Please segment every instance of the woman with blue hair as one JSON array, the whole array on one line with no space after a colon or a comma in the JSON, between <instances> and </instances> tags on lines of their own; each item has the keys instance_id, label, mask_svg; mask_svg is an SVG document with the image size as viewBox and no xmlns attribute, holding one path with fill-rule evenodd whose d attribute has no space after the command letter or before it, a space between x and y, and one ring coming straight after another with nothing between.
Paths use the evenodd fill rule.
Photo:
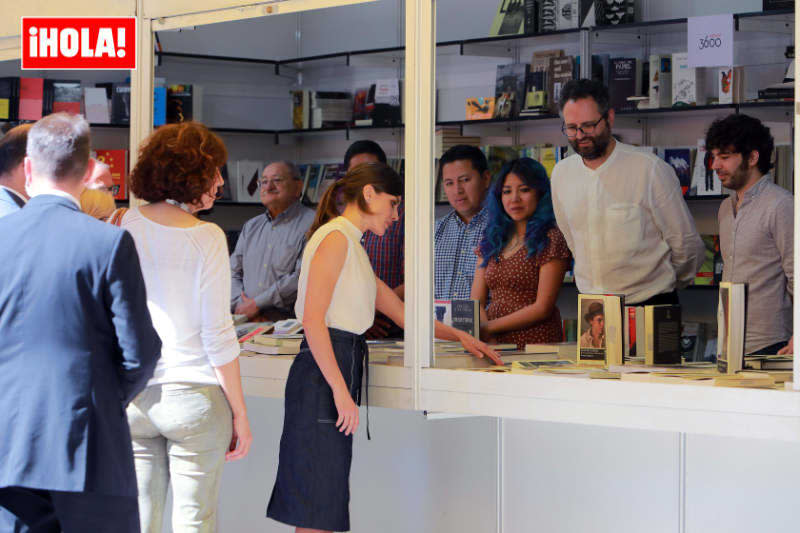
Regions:
<instances>
[{"instance_id":1,"label":"woman with blue hair","mask_svg":"<svg viewBox=\"0 0 800 533\"><path fill-rule=\"evenodd\" d=\"M527 344L563 341L563 334L560 313L555 304L566 271L570 264L571 256L563 235L556 226L551 197L549 180L543 165L529 158L520 158L504 165L491 187L487 199L489 218L485 232L478 249L479 260L472 287L471 298L481 300L481 337L489 342L514 343L521 349ZM487 299L492 302L486 307Z\"/></svg>"}]
</instances>

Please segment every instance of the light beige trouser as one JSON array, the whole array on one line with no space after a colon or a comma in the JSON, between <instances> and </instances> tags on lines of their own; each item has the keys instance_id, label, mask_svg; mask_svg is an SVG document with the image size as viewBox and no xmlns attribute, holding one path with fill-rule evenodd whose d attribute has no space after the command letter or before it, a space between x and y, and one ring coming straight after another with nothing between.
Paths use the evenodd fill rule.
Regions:
<instances>
[{"instance_id":1,"label":"light beige trouser","mask_svg":"<svg viewBox=\"0 0 800 533\"><path fill-rule=\"evenodd\" d=\"M232 413L220 386L182 383L155 385L147 388L135 398L126 409L132 437L138 492L141 533L161 533L168 486L172 484L173 498L172 528L175 533L216 532L216 510L225 453L231 441L232 429Z\"/></svg>"}]
</instances>

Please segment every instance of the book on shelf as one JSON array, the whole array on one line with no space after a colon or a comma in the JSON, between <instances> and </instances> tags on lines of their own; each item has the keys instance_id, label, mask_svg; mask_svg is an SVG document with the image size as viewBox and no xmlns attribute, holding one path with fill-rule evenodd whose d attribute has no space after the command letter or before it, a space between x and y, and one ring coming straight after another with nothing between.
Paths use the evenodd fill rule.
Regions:
<instances>
[{"instance_id":1,"label":"book on shelf","mask_svg":"<svg viewBox=\"0 0 800 533\"><path fill-rule=\"evenodd\" d=\"M555 16L555 25L557 30L564 30L578 28L580 24L580 13L579 0L557 0L557 6Z\"/></svg>"},{"instance_id":2,"label":"book on shelf","mask_svg":"<svg viewBox=\"0 0 800 533\"><path fill-rule=\"evenodd\" d=\"M722 268L722 257L720 252L719 235L700 235L705 247L703 261L699 271L696 273L693 285L709 286L716 285L721 278Z\"/></svg>"},{"instance_id":3,"label":"book on shelf","mask_svg":"<svg viewBox=\"0 0 800 533\"><path fill-rule=\"evenodd\" d=\"M86 120L93 124L107 124L111 122L109 102L106 96L106 91L104 88L92 87L87 87L83 89L84 97L84 107Z\"/></svg>"},{"instance_id":4,"label":"book on shelf","mask_svg":"<svg viewBox=\"0 0 800 533\"><path fill-rule=\"evenodd\" d=\"M308 204L315 204L316 191L321 179L325 167L322 164L312 163L308 165L307 173L304 180L303 197L304 201Z\"/></svg>"},{"instance_id":5,"label":"book on shelf","mask_svg":"<svg viewBox=\"0 0 800 533\"><path fill-rule=\"evenodd\" d=\"M480 120L493 118L495 106L495 97L468 97L465 101L465 120Z\"/></svg>"},{"instance_id":6,"label":"book on shelf","mask_svg":"<svg viewBox=\"0 0 800 533\"><path fill-rule=\"evenodd\" d=\"M706 324L697 322L685 322L682 326L680 342L683 362L696 362L705 361L705 348L707 339Z\"/></svg>"},{"instance_id":7,"label":"book on shelf","mask_svg":"<svg viewBox=\"0 0 800 533\"><path fill-rule=\"evenodd\" d=\"M689 196L713 196L723 194L722 186L717 174L712 168L712 159L710 153L706 151L705 144L705 139L699 139L698 141L691 181L690 191Z\"/></svg>"},{"instance_id":8,"label":"book on shelf","mask_svg":"<svg viewBox=\"0 0 800 533\"><path fill-rule=\"evenodd\" d=\"M609 85L610 77L611 59L610 54L606 53L601 54L592 54L591 79L601 83L608 88Z\"/></svg>"},{"instance_id":9,"label":"book on shelf","mask_svg":"<svg viewBox=\"0 0 800 533\"><path fill-rule=\"evenodd\" d=\"M721 282L719 289L717 324L718 337L717 348L717 367L719 372L731 374L742 370L744 358L745 330L746 302L746 287L745 283Z\"/></svg>"},{"instance_id":10,"label":"book on shelf","mask_svg":"<svg viewBox=\"0 0 800 533\"><path fill-rule=\"evenodd\" d=\"M228 161L220 168L220 173L223 179L223 183L222 190L220 194L220 200L230 202L238 201L238 185L234 182L232 184L232 176L228 165L236 163ZM234 178L236 177L234 173Z\"/></svg>"},{"instance_id":11,"label":"book on shelf","mask_svg":"<svg viewBox=\"0 0 800 533\"><path fill-rule=\"evenodd\" d=\"M538 2L535 0L499 0L497 11L489 30L489 36L516 35L536 33L538 29L537 22L539 16L538 7Z\"/></svg>"},{"instance_id":12,"label":"book on shelf","mask_svg":"<svg viewBox=\"0 0 800 533\"><path fill-rule=\"evenodd\" d=\"M623 332L623 360L628 360L628 358L637 356L637 310L638 306L626 305L624 309Z\"/></svg>"},{"instance_id":13,"label":"book on shelf","mask_svg":"<svg viewBox=\"0 0 800 533\"><path fill-rule=\"evenodd\" d=\"M635 22L636 9L635 8L636 0L595 0L595 12L596 22L597 26L626 24Z\"/></svg>"},{"instance_id":14,"label":"book on shelf","mask_svg":"<svg viewBox=\"0 0 800 533\"><path fill-rule=\"evenodd\" d=\"M535 70L529 69L526 81L525 98L520 115L525 116L549 113L547 93L547 70Z\"/></svg>"},{"instance_id":15,"label":"book on shelf","mask_svg":"<svg viewBox=\"0 0 800 533\"><path fill-rule=\"evenodd\" d=\"M641 91L641 86L640 82L641 74L641 62L634 58L612 58L610 63L609 84L610 106L617 111L631 111L636 109L636 104L628 100L629 97L639 95Z\"/></svg>"},{"instance_id":16,"label":"book on shelf","mask_svg":"<svg viewBox=\"0 0 800 533\"><path fill-rule=\"evenodd\" d=\"M290 116L293 129L308 129L310 126L310 119L311 115L310 108L310 90L290 90L291 100Z\"/></svg>"},{"instance_id":17,"label":"book on shelf","mask_svg":"<svg viewBox=\"0 0 800 533\"><path fill-rule=\"evenodd\" d=\"M130 85L126 84L114 83L111 87L112 94L110 99L111 101L111 121L115 124L130 124L130 107L131 93ZM100 87L100 84L95 85Z\"/></svg>"},{"instance_id":18,"label":"book on shelf","mask_svg":"<svg viewBox=\"0 0 800 533\"><path fill-rule=\"evenodd\" d=\"M44 82L44 109L43 113L46 115L51 113L64 112L76 115L81 114L81 100L82 93L80 80L58 80L46 79Z\"/></svg>"},{"instance_id":19,"label":"book on shelf","mask_svg":"<svg viewBox=\"0 0 800 533\"><path fill-rule=\"evenodd\" d=\"M461 135L459 127L451 126L439 126L435 132L435 154L437 158L440 157L451 148L460 145L466 145L480 147L480 136L467 136Z\"/></svg>"},{"instance_id":20,"label":"book on shelf","mask_svg":"<svg viewBox=\"0 0 800 533\"><path fill-rule=\"evenodd\" d=\"M373 125L378 126L388 126L399 125L403 123L402 108L402 80L396 78L378 79L370 88L370 92L368 99L374 103L374 108L372 112Z\"/></svg>"},{"instance_id":21,"label":"book on shelf","mask_svg":"<svg viewBox=\"0 0 800 533\"><path fill-rule=\"evenodd\" d=\"M445 324L466 332L474 337L478 338L480 333L480 304L479 300L465 299L467 300L434 300L434 311L435 319Z\"/></svg>"},{"instance_id":22,"label":"book on shelf","mask_svg":"<svg viewBox=\"0 0 800 533\"><path fill-rule=\"evenodd\" d=\"M744 99L744 67L724 67L719 70L717 74L717 83L718 105L741 103Z\"/></svg>"},{"instance_id":23,"label":"book on shelf","mask_svg":"<svg viewBox=\"0 0 800 533\"><path fill-rule=\"evenodd\" d=\"M341 177L345 174L345 173L342 163L328 163L323 165L318 184L314 192L313 201L315 203L319 203L327 190L331 186Z\"/></svg>"},{"instance_id":24,"label":"book on shelf","mask_svg":"<svg viewBox=\"0 0 800 533\"><path fill-rule=\"evenodd\" d=\"M359 88L354 91L353 98L353 122L355 126L372 126L372 111L374 108L374 102L368 102L369 88Z\"/></svg>"},{"instance_id":25,"label":"book on shelf","mask_svg":"<svg viewBox=\"0 0 800 533\"><path fill-rule=\"evenodd\" d=\"M649 108L671 107L672 103L672 78L671 55L651 54L649 58Z\"/></svg>"},{"instance_id":26,"label":"book on shelf","mask_svg":"<svg viewBox=\"0 0 800 533\"><path fill-rule=\"evenodd\" d=\"M665 148L663 154L663 158L674 170L679 181L683 196L687 196L691 188L692 166L692 148Z\"/></svg>"},{"instance_id":27,"label":"book on shelf","mask_svg":"<svg viewBox=\"0 0 800 533\"><path fill-rule=\"evenodd\" d=\"M351 124L353 120L353 109L352 96L349 92L335 91L310 91L310 104L311 122L310 127L314 129L323 128L345 127Z\"/></svg>"},{"instance_id":28,"label":"book on shelf","mask_svg":"<svg viewBox=\"0 0 800 533\"><path fill-rule=\"evenodd\" d=\"M495 90L495 117L502 113L502 118L517 117L521 108L524 104L525 100L526 83L530 65L526 63L512 63L514 64L499 65L496 67ZM502 102L507 102L510 106L505 109Z\"/></svg>"},{"instance_id":29,"label":"book on shelf","mask_svg":"<svg viewBox=\"0 0 800 533\"><path fill-rule=\"evenodd\" d=\"M539 10L539 31L543 33L557 30L557 20L558 0L541 0Z\"/></svg>"},{"instance_id":30,"label":"book on shelf","mask_svg":"<svg viewBox=\"0 0 800 533\"><path fill-rule=\"evenodd\" d=\"M160 87L154 87L153 112L153 124L155 128L166 123L167 103L167 88L162 86Z\"/></svg>"},{"instance_id":31,"label":"book on shelf","mask_svg":"<svg viewBox=\"0 0 800 533\"><path fill-rule=\"evenodd\" d=\"M645 305L644 309L645 327L645 365L681 365L681 309L679 305Z\"/></svg>"},{"instance_id":32,"label":"book on shelf","mask_svg":"<svg viewBox=\"0 0 800 533\"><path fill-rule=\"evenodd\" d=\"M24 120L35 121L41 119L43 115L44 103L44 78L31 78L21 77L19 80L19 97L17 113L17 119Z\"/></svg>"},{"instance_id":33,"label":"book on shelf","mask_svg":"<svg viewBox=\"0 0 800 533\"><path fill-rule=\"evenodd\" d=\"M235 180L236 184L236 201L244 203L260 203L260 193L259 180L264 167L264 162L252 160L238 160L236 163L236 176Z\"/></svg>"},{"instance_id":34,"label":"book on shelf","mask_svg":"<svg viewBox=\"0 0 800 533\"><path fill-rule=\"evenodd\" d=\"M688 52L673 53L671 62L672 74L672 106L697 106L705 104L704 78L701 69L690 67L688 61Z\"/></svg>"},{"instance_id":35,"label":"book on shelf","mask_svg":"<svg viewBox=\"0 0 800 533\"><path fill-rule=\"evenodd\" d=\"M14 121L18 119L19 90L20 86L19 77L0 77L0 120L9 121Z\"/></svg>"},{"instance_id":36,"label":"book on shelf","mask_svg":"<svg viewBox=\"0 0 800 533\"><path fill-rule=\"evenodd\" d=\"M116 200L128 200L127 175L128 162L127 159L128 151L123 149L112 150L102 149L96 149L93 156L99 161L108 164L112 179L112 194Z\"/></svg>"},{"instance_id":37,"label":"book on shelf","mask_svg":"<svg viewBox=\"0 0 800 533\"><path fill-rule=\"evenodd\" d=\"M568 55L562 55L560 56L552 56L549 58L548 79L547 78L549 110L552 113L557 115L559 111L558 107L562 89L567 83L575 78L575 57Z\"/></svg>"},{"instance_id":38,"label":"book on shelf","mask_svg":"<svg viewBox=\"0 0 800 533\"><path fill-rule=\"evenodd\" d=\"M202 121L201 113L200 88L198 85L188 84L172 84L167 86L166 91L166 123L176 123L188 121Z\"/></svg>"},{"instance_id":39,"label":"book on shelf","mask_svg":"<svg viewBox=\"0 0 800 533\"><path fill-rule=\"evenodd\" d=\"M775 183L792 193L794 192L794 174L793 153L791 145L776 145L773 154L773 164L772 175Z\"/></svg>"}]
</instances>

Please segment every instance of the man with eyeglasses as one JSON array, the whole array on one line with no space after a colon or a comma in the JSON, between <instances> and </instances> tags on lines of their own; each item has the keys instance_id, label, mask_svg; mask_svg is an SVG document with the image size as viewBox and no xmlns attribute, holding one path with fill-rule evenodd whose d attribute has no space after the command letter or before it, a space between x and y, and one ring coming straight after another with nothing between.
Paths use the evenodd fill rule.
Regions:
<instances>
[{"instance_id":1,"label":"man with eyeglasses","mask_svg":"<svg viewBox=\"0 0 800 533\"><path fill-rule=\"evenodd\" d=\"M562 90L559 106L563 121L562 130L577 153L559 162L552 172L553 204L557 222L575 259L575 281L581 293L624 293L626 305L679 304L677 290L691 283L703 260L704 246L682 195L678 179L672 167L655 155L615 140L612 136L615 115L610 106L607 88L594 80L581 79L568 82Z\"/></svg>"},{"instance_id":2,"label":"man with eyeglasses","mask_svg":"<svg viewBox=\"0 0 800 533\"><path fill-rule=\"evenodd\" d=\"M249 321L262 320L274 321L292 317L297 290L297 284L306 233L314 220L314 211L300 204L303 182L296 166L290 161L276 161L265 168L259 181L261 201L267 211L247 221L243 227L231 259L232 282L231 307L234 313L246 315Z\"/></svg>"}]
</instances>

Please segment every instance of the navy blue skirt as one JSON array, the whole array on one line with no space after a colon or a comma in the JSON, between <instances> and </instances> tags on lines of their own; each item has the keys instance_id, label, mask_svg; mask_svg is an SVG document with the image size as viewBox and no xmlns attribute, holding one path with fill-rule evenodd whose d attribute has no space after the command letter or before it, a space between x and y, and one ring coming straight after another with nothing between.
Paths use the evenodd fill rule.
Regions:
<instances>
[{"instance_id":1,"label":"navy blue skirt","mask_svg":"<svg viewBox=\"0 0 800 533\"><path fill-rule=\"evenodd\" d=\"M338 415L332 392L314 359L304 338L301 348L290 369L285 391L285 417L280 445L278 473L267 510L267 517L297 527L335 531L349 531L349 478L352 456L353 437L344 435L335 425ZM328 328L337 362L354 400L360 406L362 375L367 354L367 346L364 336Z\"/></svg>"}]
</instances>

